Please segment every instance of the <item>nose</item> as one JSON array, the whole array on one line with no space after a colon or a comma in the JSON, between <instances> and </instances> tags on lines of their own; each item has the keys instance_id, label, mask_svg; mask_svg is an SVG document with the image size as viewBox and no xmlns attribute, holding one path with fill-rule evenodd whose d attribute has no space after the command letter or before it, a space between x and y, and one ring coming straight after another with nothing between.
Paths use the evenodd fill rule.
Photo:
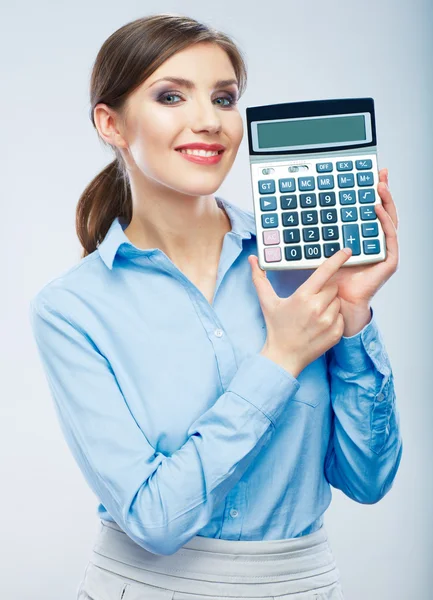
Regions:
<instances>
[{"instance_id":1,"label":"nose","mask_svg":"<svg viewBox=\"0 0 433 600\"><path fill-rule=\"evenodd\" d=\"M203 99L199 99L195 102L191 104L192 108L191 123L191 130L194 132L208 131L210 133L217 133L221 130L222 124L218 106L213 104L209 97Z\"/></svg>"}]
</instances>

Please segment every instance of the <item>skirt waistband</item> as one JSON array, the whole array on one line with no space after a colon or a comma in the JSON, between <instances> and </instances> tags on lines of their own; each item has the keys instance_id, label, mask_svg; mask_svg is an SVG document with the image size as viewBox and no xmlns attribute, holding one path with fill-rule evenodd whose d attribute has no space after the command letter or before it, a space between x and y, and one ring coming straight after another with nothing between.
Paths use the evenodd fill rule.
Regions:
<instances>
[{"instance_id":1,"label":"skirt waistband","mask_svg":"<svg viewBox=\"0 0 433 600\"><path fill-rule=\"evenodd\" d=\"M312 533L298 538L256 541L238 541L196 536L171 555L159 555L151 553L134 542L116 523L101 520L101 529L93 549L91 562L111 572L155 586L180 592L235 596L258 595L258 584L261 595L265 596L268 588L272 595L296 593L326 588L338 582L339 575L324 526Z\"/></svg>"}]
</instances>

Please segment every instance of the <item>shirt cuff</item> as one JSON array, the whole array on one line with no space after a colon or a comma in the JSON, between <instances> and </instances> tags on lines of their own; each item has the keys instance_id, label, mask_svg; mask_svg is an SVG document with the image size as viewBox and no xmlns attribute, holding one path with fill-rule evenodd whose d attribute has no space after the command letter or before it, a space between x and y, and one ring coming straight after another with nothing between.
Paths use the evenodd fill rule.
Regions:
<instances>
[{"instance_id":1,"label":"shirt cuff","mask_svg":"<svg viewBox=\"0 0 433 600\"><path fill-rule=\"evenodd\" d=\"M371 318L370 322L366 324L362 330L353 336L347 337L343 336L337 344L333 346L330 350L334 354L337 365L343 370L352 373L358 373L372 368L372 363L382 374L387 375L391 374L391 369L385 347L384 341L378 327L374 314L373 308L370 306Z\"/></svg>"},{"instance_id":2,"label":"shirt cuff","mask_svg":"<svg viewBox=\"0 0 433 600\"><path fill-rule=\"evenodd\" d=\"M235 375L231 381L226 391L235 393L252 404L267 416L274 426L283 412L288 401L293 398L300 387L300 382L288 371L267 357L261 354L257 354L245 359L240 365Z\"/></svg>"}]
</instances>

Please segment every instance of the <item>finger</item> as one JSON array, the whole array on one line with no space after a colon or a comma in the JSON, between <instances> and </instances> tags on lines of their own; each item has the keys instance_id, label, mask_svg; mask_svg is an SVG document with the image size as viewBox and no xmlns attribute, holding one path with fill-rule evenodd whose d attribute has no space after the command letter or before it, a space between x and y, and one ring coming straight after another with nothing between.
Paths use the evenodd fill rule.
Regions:
<instances>
[{"instance_id":1,"label":"finger","mask_svg":"<svg viewBox=\"0 0 433 600\"><path fill-rule=\"evenodd\" d=\"M301 287L311 294L318 293L327 282L351 256L352 252L350 248L344 248L335 253L324 261L302 285Z\"/></svg>"},{"instance_id":2,"label":"finger","mask_svg":"<svg viewBox=\"0 0 433 600\"><path fill-rule=\"evenodd\" d=\"M272 304L278 297L267 277L266 271L262 270L259 265L257 256L253 255L248 255L248 262L250 263L253 283L254 283L261 306L265 309L271 308Z\"/></svg>"},{"instance_id":3,"label":"finger","mask_svg":"<svg viewBox=\"0 0 433 600\"><path fill-rule=\"evenodd\" d=\"M385 237L387 257L384 262L388 262L392 263L396 266L398 262L398 244L397 231L393 221L389 214L381 204L377 204L374 206L376 214L380 221Z\"/></svg>"},{"instance_id":4,"label":"finger","mask_svg":"<svg viewBox=\"0 0 433 600\"><path fill-rule=\"evenodd\" d=\"M396 206L393 200L392 195L390 191L387 183L388 179L388 169L382 169L379 173L379 182L377 188L380 197L383 205L385 209L389 214L393 222L396 229L398 228L398 215Z\"/></svg>"}]
</instances>

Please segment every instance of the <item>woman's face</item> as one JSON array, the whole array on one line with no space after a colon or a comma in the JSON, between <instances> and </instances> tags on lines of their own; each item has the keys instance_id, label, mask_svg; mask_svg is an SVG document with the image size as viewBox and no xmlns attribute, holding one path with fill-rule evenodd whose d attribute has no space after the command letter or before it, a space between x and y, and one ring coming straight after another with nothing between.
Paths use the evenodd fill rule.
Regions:
<instances>
[{"instance_id":1,"label":"woman's face","mask_svg":"<svg viewBox=\"0 0 433 600\"><path fill-rule=\"evenodd\" d=\"M235 159L243 134L243 122L237 107L238 88L236 82L216 85L219 80L236 80L234 69L225 51L215 44L199 43L177 53L162 64L128 99L126 104L125 123L126 128L121 131L127 147L121 150L127 163L131 178L139 185L143 175L154 182L190 196L211 194L218 189L228 173ZM197 142L207 144L218 143L225 147L221 160L215 164L198 164L185 158L176 148L181 145ZM184 84L158 80L167 77L177 77L191 81L191 87Z\"/></svg>"}]
</instances>

